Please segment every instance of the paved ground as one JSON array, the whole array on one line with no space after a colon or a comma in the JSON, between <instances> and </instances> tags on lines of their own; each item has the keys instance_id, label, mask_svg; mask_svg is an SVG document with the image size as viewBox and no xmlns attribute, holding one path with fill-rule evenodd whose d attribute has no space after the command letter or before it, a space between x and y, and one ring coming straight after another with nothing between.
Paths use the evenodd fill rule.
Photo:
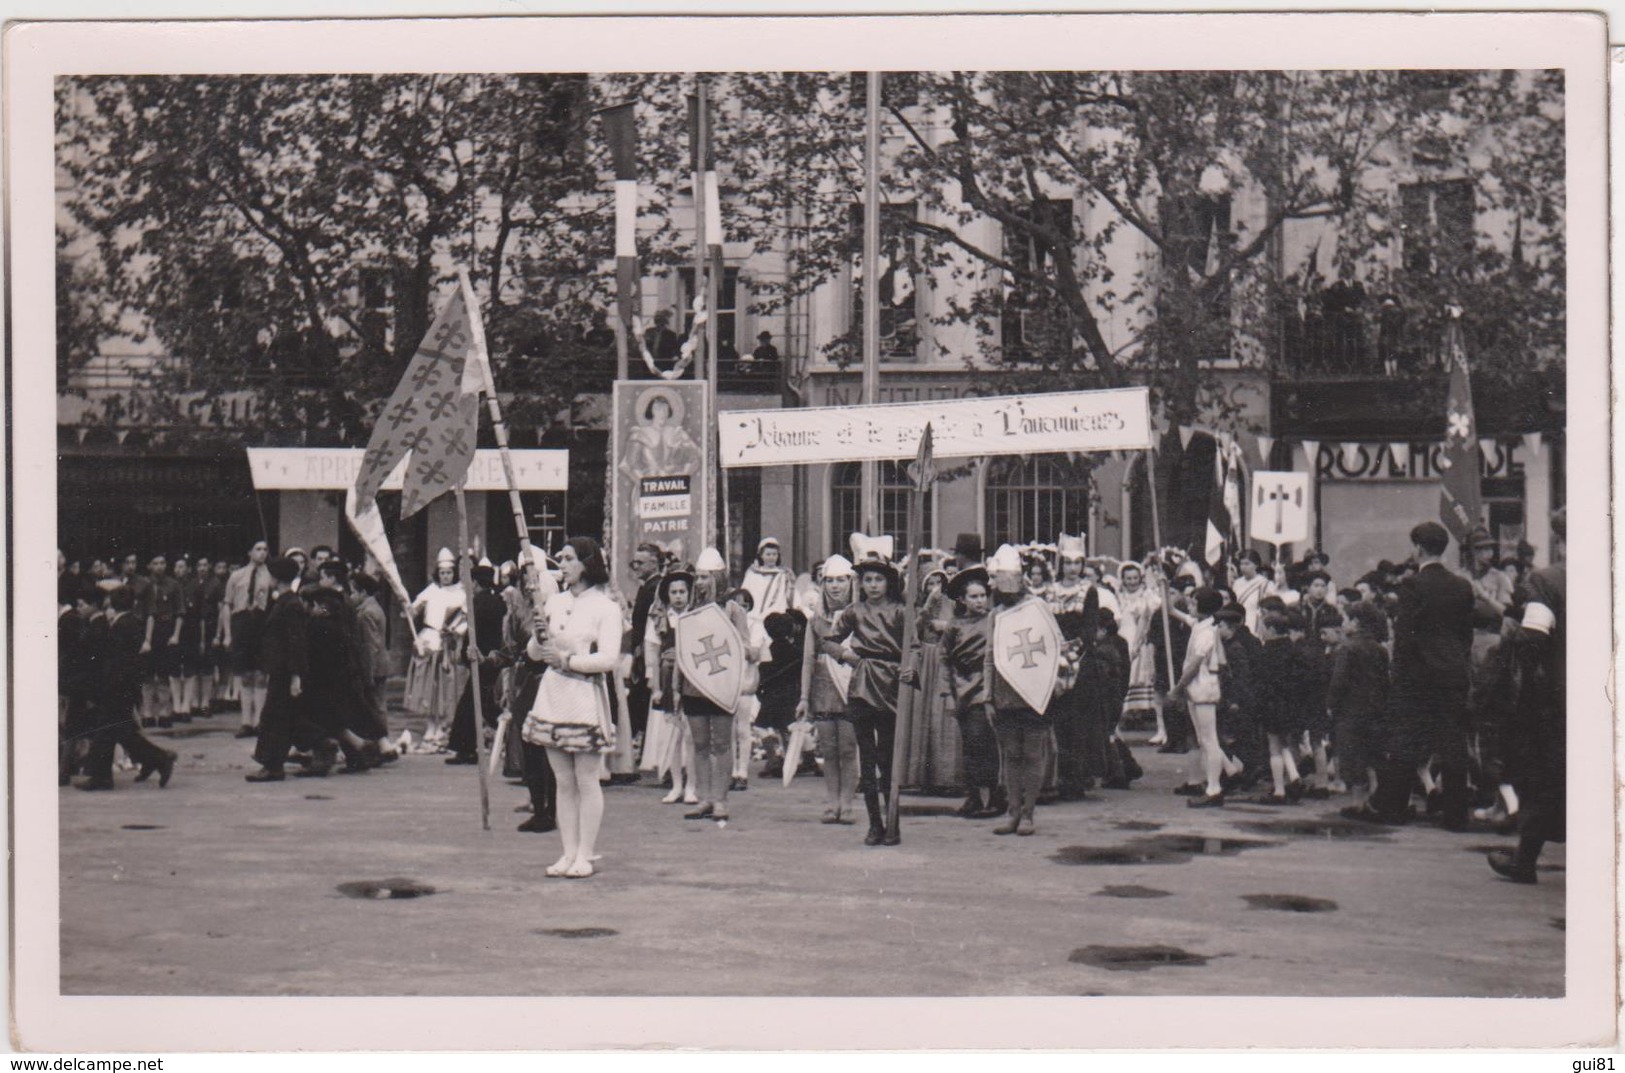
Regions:
<instances>
[{"instance_id":1,"label":"paved ground","mask_svg":"<svg viewBox=\"0 0 1625 1073\"><path fill-rule=\"evenodd\" d=\"M902 847L865 848L862 827L820 825L821 782L804 776L787 788L760 780L732 800L729 826L684 821L653 784L609 789L599 875L585 882L543 878L559 851L556 836L516 834L523 787L494 782L491 832L480 830L475 771L418 755L369 774L249 786L249 748L229 736L236 719L225 714L170 734L183 759L170 788L134 784L120 772L118 793L61 792L62 988L65 994L262 995L541 995L545 994L1551 996L1563 992L1564 847L1548 847L1537 887L1511 885L1488 872L1481 849L1512 841L1484 830L1461 836L1421 825L1385 832L1352 827L1335 816L1337 800L1281 809L1241 805L1191 812L1172 794L1180 759L1136 747L1148 775L1132 790L1039 809L1035 838L992 837L992 822L948 816L956 800L909 796ZM400 877L434 887L434 895L407 899L348 898L339 885ZM1157 947L1151 969L1126 970L1088 962L1135 955L1089 948ZM1254 894L1321 900L1254 908Z\"/></svg>"}]
</instances>

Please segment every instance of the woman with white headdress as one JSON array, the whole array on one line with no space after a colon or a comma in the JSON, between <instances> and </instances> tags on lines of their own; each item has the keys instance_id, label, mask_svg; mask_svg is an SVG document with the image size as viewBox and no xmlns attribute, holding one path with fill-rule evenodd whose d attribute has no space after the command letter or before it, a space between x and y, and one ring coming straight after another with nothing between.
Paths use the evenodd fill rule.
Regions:
<instances>
[{"instance_id":1,"label":"woman with white headdress","mask_svg":"<svg viewBox=\"0 0 1625 1073\"><path fill-rule=\"evenodd\" d=\"M418 629L407 677L404 704L407 711L425 719L423 739L426 746L436 750L442 748L468 673L462 654L467 630L464 591L457 581L456 558L449 549L442 548L437 557L433 581L416 597L411 606L411 615Z\"/></svg>"},{"instance_id":2,"label":"woman with white headdress","mask_svg":"<svg viewBox=\"0 0 1625 1073\"><path fill-rule=\"evenodd\" d=\"M1126 643L1130 654L1129 681L1122 714L1138 711L1149 711L1155 714L1157 729L1150 743L1163 745L1168 740L1164 719L1156 694L1156 653L1152 637L1152 630L1162 606L1161 589L1147 582L1145 569L1141 564L1130 561L1119 566L1118 623L1119 633Z\"/></svg>"},{"instance_id":3,"label":"woman with white headdress","mask_svg":"<svg viewBox=\"0 0 1625 1073\"><path fill-rule=\"evenodd\" d=\"M853 805L859 781L856 732L846 708L852 669L821 649L838 615L852 600L853 569L851 562L837 552L822 564L820 591L808 610L808 623L804 638L801 696L795 716L798 723L812 719L819 756L823 759L825 806L821 822L828 824L856 824Z\"/></svg>"}]
</instances>

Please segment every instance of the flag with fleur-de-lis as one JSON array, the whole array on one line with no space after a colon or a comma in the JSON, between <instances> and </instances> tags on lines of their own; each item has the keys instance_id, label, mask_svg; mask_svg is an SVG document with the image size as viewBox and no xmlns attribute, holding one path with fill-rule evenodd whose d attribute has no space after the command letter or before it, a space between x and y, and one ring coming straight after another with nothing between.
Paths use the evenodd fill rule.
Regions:
<instances>
[{"instance_id":1,"label":"flag with fleur-de-lis","mask_svg":"<svg viewBox=\"0 0 1625 1073\"><path fill-rule=\"evenodd\" d=\"M403 519L412 516L442 494L452 490L467 471L475 454L479 397L482 381L473 317L479 315L469 307L464 288L459 288L438 314L410 362L400 382L380 412L362 463L355 488L359 509L366 511L393 468L406 457L400 514Z\"/></svg>"},{"instance_id":2,"label":"flag with fleur-de-lis","mask_svg":"<svg viewBox=\"0 0 1625 1073\"><path fill-rule=\"evenodd\" d=\"M1449 365L1446 416L1445 444L1440 456L1441 484L1440 509L1441 521L1458 542L1464 542L1473 528L1481 524L1482 501L1481 496L1480 452L1466 355L1459 318L1460 310L1452 307L1446 327L1446 355Z\"/></svg>"}]
</instances>

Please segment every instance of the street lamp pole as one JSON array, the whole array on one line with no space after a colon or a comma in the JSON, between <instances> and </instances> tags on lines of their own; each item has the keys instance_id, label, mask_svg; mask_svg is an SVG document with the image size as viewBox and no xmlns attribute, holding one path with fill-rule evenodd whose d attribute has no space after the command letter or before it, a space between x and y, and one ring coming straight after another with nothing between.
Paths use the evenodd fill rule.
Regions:
<instances>
[{"instance_id":1,"label":"street lamp pole","mask_svg":"<svg viewBox=\"0 0 1625 1073\"><path fill-rule=\"evenodd\" d=\"M879 135L882 74L876 70L866 73L865 197L863 211L862 290L863 334L862 352L863 362L862 399L866 407L878 403L879 372L879 290L878 267L880 227L879 162ZM877 463L872 460L861 462L861 513L863 529L868 535L880 535L880 504Z\"/></svg>"}]
</instances>

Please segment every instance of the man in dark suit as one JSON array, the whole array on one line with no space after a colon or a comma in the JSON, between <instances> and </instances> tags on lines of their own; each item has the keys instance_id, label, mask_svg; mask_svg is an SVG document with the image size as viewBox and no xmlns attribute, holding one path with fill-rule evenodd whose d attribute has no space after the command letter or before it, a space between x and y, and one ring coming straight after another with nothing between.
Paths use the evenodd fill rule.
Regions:
<instances>
[{"instance_id":1,"label":"man in dark suit","mask_svg":"<svg viewBox=\"0 0 1625 1073\"><path fill-rule=\"evenodd\" d=\"M632 656L632 666L627 686L629 716L634 736L645 735L650 699L643 649L646 628L662 574L662 551L656 544L644 543L636 547L630 560L630 566L639 586L632 608L631 627L624 639L623 651Z\"/></svg>"},{"instance_id":2,"label":"man in dark suit","mask_svg":"<svg viewBox=\"0 0 1625 1073\"><path fill-rule=\"evenodd\" d=\"M1467 829L1470 804L1467 782L1466 707L1473 628L1474 593L1470 581L1446 569L1441 560L1448 544L1448 534L1439 523L1423 522L1410 532L1418 571L1399 585L1399 602L1395 619L1390 716L1383 738L1383 758L1377 766L1378 786L1365 807L1342 810L1345 816L1369 822L1402 823L1408 819L1411 785L1418 768L1433 756L1440 762L1443 800L1440 821L1445 828L1459 831Z\"/></svg>"},{"instance_id":3,"label":"man in dark suit","mask_svg":"<svg viewBox=\"0 0 1625 1073\"><path fill-rule=\"evenodd\" d=\"M302 570L294 559L284 556L269 562L267 569L275 586L260 641L260 666L267 678L267 693L253 757L262 767L244 778L253 783L282 781L290 746L313 747L315 754L306 772L326 775L337 760L337 742L321 736L305 712L304 681L309 672L308 620L305 605L292 587Z\"/></svg>"},{"instance_id":4,"label":"man in dark suit","mask_svg":"<svg viewBox=\"0 0 1625 1073\"><path fill-rule=\"evenodd\" d=\"M109 597L112 620L106 635L105 650L100 659L99 697L90 753L86 763L87 778L78 788L90 791L114 789L113 764L115 746L122 746L132 762L139 764L138 783L158 771L160 789L167 786L173 774L178 754L155 745L141 733L136 716L147 674L147 663L142 652L146 635L146 622L133 613L135 595L128 586L113 590ZM86 644L99 644L95 633L87 631Z\"/></svg>"},{"instance_id":5,"label":"man in dark suit","mask_svg":"<svg viewBox=\"0 0 1625 1073\"><path fill-rule=\"evenodd\" d=\"M469 650L470 661L479 654L481 718L489 726L495 726L500 713L496 687L499 672L506 661L500 654L507 603L494 591L495 569L488 560L483 560L471 570L474 588L472 645ZM444 763L455 765L470 765L478 762L474 707L473 678L471 674L459 700L450 731L448 745L453 754Z\"/></svg>"}]
</instances>

